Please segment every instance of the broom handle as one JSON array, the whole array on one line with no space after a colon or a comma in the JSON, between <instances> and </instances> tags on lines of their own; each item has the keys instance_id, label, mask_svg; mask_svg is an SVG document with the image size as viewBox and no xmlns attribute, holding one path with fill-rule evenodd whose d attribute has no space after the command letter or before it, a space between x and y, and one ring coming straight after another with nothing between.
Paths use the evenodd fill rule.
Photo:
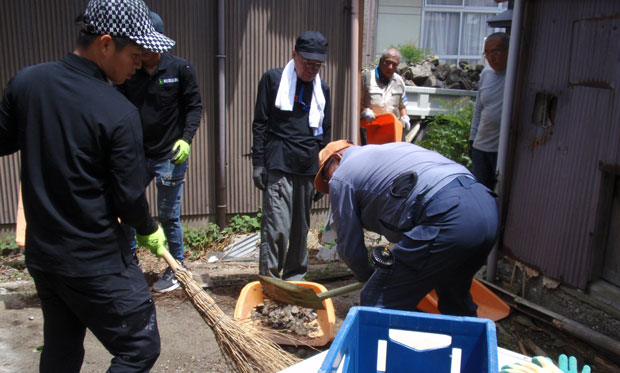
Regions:
<instances>
[{"instance_id":1,"label":"broom handle","mask_svg":"<svg viewBox=\"0 0 620 373\"><path fill-rule=\"evenodd\" d=\"M176 260L165 247L162 246L163 252L163 257L164 259L173 271L175 271L180 267Z\"/></svg>"},{"instance_id":2,"label":"broom handle","mask_svg":"<svg viewBox=\"0 0 620 373\"><path fill-rule=\"evenodd\" d=\"M364 286L365 282L358 282L351 284L334 289L324 292L317 294L318 298L322 300L336 296L346 294L360 289Z\"/></svg>"}]
</instances>

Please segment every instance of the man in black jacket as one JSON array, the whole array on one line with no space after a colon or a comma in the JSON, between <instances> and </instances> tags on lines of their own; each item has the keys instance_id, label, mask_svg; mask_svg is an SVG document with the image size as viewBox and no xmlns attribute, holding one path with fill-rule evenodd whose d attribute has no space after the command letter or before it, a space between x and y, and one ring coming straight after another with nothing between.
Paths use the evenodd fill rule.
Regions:
<instances>
[{"instance_id":1,"label":"man in black jacket","mask_svg":"<svg viewBox=\"0 0 620 373\"><path fill-rule=\"evenodd\" d=\"M28 224L26 234L26 264L37 288L44 319L44 344L39 370L47 372L79 372L84 356L83 342L86 328L90 329L113 356L109 372L149 371L159 355L160 343L154 304L141 270L132 259L129 244L117 218L135 227L140 242L159 255L166 238L149 213L143 181L144 159L139 113L110 83L121 84L140 67L142 48L163 52L173 46L175 42L153 30L147 7L142 0L91 0L79 20L81 28L76 49L62 60L28 67L16 74L6 87L0 108L0 156L21 150L21 171L25 215Z\"/></svg>"},{"instance_id":2,"label":"man in black jacket","mask_svg":"<svg viewBox=\"0 0 620 373\"><path fill-rule=\"evenodd\" d=\"M327 56L327 39L318 31L306 31L297 38L292 60L283 68L272 69L264 73L259 84L253 125L253 179L257 188L263 190L263 205L259 267L259 273L287 280L302 280L307 269L307 235L309 228L311 203L314 192L312 181L318 169L318 152L330 141L331 131L330 87L317 75Z\"/></svg>"},{"instance_id":3,"label":"man in black jacket","mask_svg":"<svg viewBox=\"0 0 620 373\"><path fill-rule=\"evenodd\" d=\"M188 61L170 54L144 50L142 56L142 68L136 71L135 75L118 89L139 109L142 124L147 177L144 185L149 184L154 177L157 190L157 203L158 217L166 236L170 252L179 262L184 263L183 234L180 219L183 188L191 142L200 124L202 107L200 94L193 67ZM180 286L171 269L167 268L163 275L153 286L153 290L157 292L172 291ZM152 22L156 31L163 34L163 20L154 12L150 12ZM136 245L135 240L131 240L132 249L135 253ZM135 233L130 229L130 239Z\"/></svg>"}]
</instances>

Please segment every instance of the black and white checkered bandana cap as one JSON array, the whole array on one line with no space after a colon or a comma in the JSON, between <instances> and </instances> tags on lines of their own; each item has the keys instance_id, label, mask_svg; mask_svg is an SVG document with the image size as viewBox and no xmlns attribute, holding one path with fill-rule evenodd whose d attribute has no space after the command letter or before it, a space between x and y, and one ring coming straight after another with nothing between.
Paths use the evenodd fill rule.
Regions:
<instances>
[{"instance_id":1,"label":"black and white checkered bandana cap","mask_svg":"<svg viewBox=\"0 0 620 373\"><path fill-rule=\"evenodd\" d=\"M99 34L108 34L114 36L127 37L139 45L153 52L162 53L170 49L175 45L175 41L155 31L151 21L149 10L145 3L141 0L90 0L84 13L84 20L88 27L89 31ZM89 30L92 26L93 31Z\"/></svg>"}]
</instances>

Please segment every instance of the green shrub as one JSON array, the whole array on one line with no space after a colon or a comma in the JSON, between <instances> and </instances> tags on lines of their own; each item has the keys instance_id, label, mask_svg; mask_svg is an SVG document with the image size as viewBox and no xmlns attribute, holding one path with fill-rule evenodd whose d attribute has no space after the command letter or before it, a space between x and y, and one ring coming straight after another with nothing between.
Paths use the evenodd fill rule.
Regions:
<instances>
[{"instance_id":1,"label":"green shrub","mask_svg":"<svg viewBox=\"0 0 620 373\"><path fill-rule=\"evenodd\" d=\"M5 256L12 255L17 253L21 250L20 249L15 240L15 236L8 235L2 240L0 240L0 255Z\"/></svg>"},{"instance_id":2,"label":"green shrub","mask_svg":"<svg viewBox=\"0 0 620 373\"><path fill-rule=\"evenodd\" d=\"M216 248L222 244L225 241L227 234L221 230L217 224L210 222L204 227L182 227L184 245L188 250L193 251L205 252L211 249Z\"/></svg>"},{"instance_id":3,"label":"green shrub","mask_svg":"<svg viewBox=\"0 0 620 373\"><path fill-rule=\"evenodd\" d=\"M402 56L402 61L408 64L415 64L427 58L430 53L428 49L417 48L414 44L408 43L410 44L400 44L397 46L390 46L399 50Z\"/></svg>"},{"instance_id":4,"label":"green shrub","mask_svg":"<svg viewBox=\"0 0 620 373\"><path fill-rule=\"evenodd\" d=\"M190 259L197 259L208 252L213 251L220 251L229 244L233 235L244 233L252 233L260 230L261 208L255 216L241 215L236 215L230 218L229 226L223 229L216 224L212 222L203 227L183 227L183 239L185 248L188 253Z\"/></svg>"},{"instance_id":5,"label":"green shrub","mask_svg":"<svg viewBox=\"0 0 620 373\"><path fill-rule=\"evenodd\" d=\"M468 154L468 144L472 118L473 116L473 102L466 97L455 101L449 102L442 101L443 106L447 109L447 112L424 119L427 124L425 137L420 141L416 142L422 147L436 151L446 157L471 169L471 160Z\"/></svg>"},{"instance_id":6,"label":"green shrub","mask_svg":"<svg viewBox=\"0 0 620 373\"><path fill-rule=\"evenodd\" d=\"M239 233L253 233L259 231L261 226L261 221L262 213L260 209L256 216L240 215L236 215L230 218L229 226L225 229L232 234Z\"/></svg>"}]
</instances>

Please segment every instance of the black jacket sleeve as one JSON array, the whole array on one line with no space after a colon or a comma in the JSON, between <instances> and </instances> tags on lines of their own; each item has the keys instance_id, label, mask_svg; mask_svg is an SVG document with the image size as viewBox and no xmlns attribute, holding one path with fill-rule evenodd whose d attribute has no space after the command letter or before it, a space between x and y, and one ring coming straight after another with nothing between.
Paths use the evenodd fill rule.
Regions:
<instances>
[{"instance_id":1,"label":"black jacket sleeve","mask_svg":"<svg viewBox=\"0 0 620 373\"><path fill-rule=\"evenodd\" d=\"M269 116L271 104L270 101L270 92L272 89L271 85L272 83L267 72L262 77L259 83L254 115L254 119L252 125L253 140L252 155L253 166L264 166L264 156L267 124Z\"/></svg>"},{"instance_id":2,"label":"black jacket sleeve","mask_svg":"<svg viewBox=\"0 0 620 373\"><path fill-rule=\"evenodd\" d=\"M194 69L192 65L187 65L180 67L179 75L181 81L183 110L185 113L185 123L183 133L183 140L190 144L200 124L202 109L200 91L197 82Z\"/></svg>"},{"instance_id":3,"label":"black jacket sleeve","mask_svg":"<svg viewBox=\"0 0 620 373\"><path fill-rule=\"evenodd\" d=\"M134 110L121 121L111 135L111 144L109 166L112 177L111 195L114 211L121 221L134 227L138 234L145 235L155 232L157 225L150 213L145 193L146 168L144 151L142 145L142 135L138 111Z\"/></svg>"},{"instance_id":4,"label":"black jacket sleeve","mask_svg":"<svg viewBox=\"0 0 620 373\"><path fill-rule=\"evenodd\" d=\"M332 121L331 114L331 95L330 88L326 82L321 81L322 85L322 89L325 97L326 103L324 111L324 117L322 125L323 129L323 138L320 147L321 149L327 145L331 140Z\"/></svg>"},{"instance_id":5,"label":"black jacket sleeve","mask_svg":"<svg viewBox=\"0 0 620 373\"><path fill-rule=\"evenodd\" d=\"M0 156L9 155L19 150L19 145L17 123L12 114L11 92L10 89L11 82L10 81L4 92L0 106Z\"/></svg>"}]
</instances>

